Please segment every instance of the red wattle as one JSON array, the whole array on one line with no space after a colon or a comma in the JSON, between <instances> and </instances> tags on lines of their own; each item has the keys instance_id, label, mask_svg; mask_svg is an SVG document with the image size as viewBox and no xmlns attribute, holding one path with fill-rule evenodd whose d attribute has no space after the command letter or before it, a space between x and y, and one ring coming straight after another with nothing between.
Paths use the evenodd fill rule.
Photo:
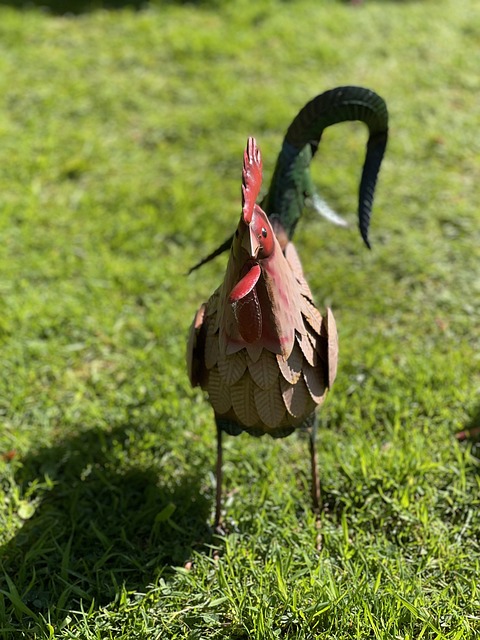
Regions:
<instances>
[{"instance_id":1,"label":"red wattle","mask_svg":"<svg viewBox=\"0 0 480 640\"><path fill-rule=\"evenodd\" d=\"M254 264L232 290L229 297L229 302L232 306L239 333L247 343L253 343L260 339L262 332L262 314L255 286L259 279L261 272L259 265Z\"/></svg>"},{"instance_id":2,"label":"red wattle","mask_svg":"<svg viewBox=\"0 0 480 640\"><path fill-rule=\"evenodd\" d=\"M261 274L261 269L258 264L254 264L246 274L235 286L232 290L229 296L229 303L233 304L239 301L250 293L255 286Z\"/></svg>"}]
</instances>

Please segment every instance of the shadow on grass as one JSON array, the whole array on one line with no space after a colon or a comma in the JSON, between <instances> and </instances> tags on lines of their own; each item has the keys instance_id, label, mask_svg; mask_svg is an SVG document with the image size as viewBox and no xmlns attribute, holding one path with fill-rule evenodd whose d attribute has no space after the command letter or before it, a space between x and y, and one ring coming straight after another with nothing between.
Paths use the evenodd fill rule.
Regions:
<instances>
[{"instance_id":1,"label":"shadow on grass","mask_svg":"<svg viewBox=\"0 0 480 640\"><path fill-rule=\"evenodd\" d=\"M112 10L126 8L130 8L136 10L140 10L147 7L149 3L145 0L3 0L2 5L22 10L40 9L56 15L66 15L71 14L76 15L96 10L103 9Z\"/></svg>"},{"instance_id":2,"label":"shadow on grass","mask_svg":"<svg viewBox=\"0 0 480 640\"><path fill-rule=\"evenodd\" d=\"M94 600L97 607L118 599L122 584L129 591L140 591L160 574L165 574L172 565L183 565L191 556L192 550L211 540L211 533L207 524L210 514L209 500L201 495L198 479L203 475L200 469L195 476L180 473L171 474L172 456L166 445L162 444L160 460L169 459L169 477L162 477L161 464L155 468L144 468L139 464L120 462L133 429L129 426L117 428L108 433L98 428L86 431L53 447L42 449L26 457L16 479L24 488L36 482L44 494L41 504L12 539L0 549L0 567L9 577L26 605L35 613L64 615L64 608L77 608L81 599L87 607ZM48 488L43 484L47 476L55 483Z\"/></svg>"},{"instance_id":3,"label":"shadow on grass","mask_svg":"<svg viewBox=\"0 0 480 640\"><path fill-rule=\"evenodd\" d=\"M150 6L155 6L159 7L167 5L190 5L210 7L217 7L221 5L220 0L3 0L2 5L8 6L22 10L35 8L44 10L59 15L71 14L75 15L101 9L113 10L117 9L128 8L139 10L144 9ZM344 0L344 3L356 6L362 6L365 0ZM397 4L404 4L416 2L420 0L390 0L391 3ZM294 0L284 0L285 4ZM385 2L385 0L375 0L378 2Z\"/></svg>"},{"instance_id":4,"label":"shadow on grass","mask_svg":"<svg viewBox=\"0 0 480 640\"><path fill-rule=\"evenodd\" d=\"M109 10L116 10L125 8L129 8L135 10L142 10L150 6L181 5L212 6L215 2L211 0L3 0L2 5L22 10L39 9L58 15L76 15L102 9Z\"/></svg>"}]
</instances>

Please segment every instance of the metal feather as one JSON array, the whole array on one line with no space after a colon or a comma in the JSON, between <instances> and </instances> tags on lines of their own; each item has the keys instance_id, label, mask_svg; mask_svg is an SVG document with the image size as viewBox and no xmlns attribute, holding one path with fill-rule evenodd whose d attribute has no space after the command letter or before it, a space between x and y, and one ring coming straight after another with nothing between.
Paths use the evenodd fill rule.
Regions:
<instances>
[{"instance_id":1,"label":"metal feather","mask_svg":"<svg viewBox=\"0 0 480 640\"><path fill-rule=\"evenodd\" d=\"M262 355L256 362L247 357L247 364L250 375L254 381L261 389L266 390L271 388L277 380L279 375L279 369L276 357L272 352L265 350Z\"/></svg>"},{"instance_id":2,"label":"metal feather","mask_svg":"<svg viewBox=\"0 0 480 640\"><path fill-rule=\"evenodd\" d=\"M322 325L322 317L319 311L309 299L303 296L302 303L302 307L301 311L305 319L310 326L316 333L320 334Z\"/></svg>"},{"instance_id":3,"label":"metal feather","mask_svg":"<svg viewBox=\"0 0 480 640\"><path fill-rule=\"evenodd\" d=\"M285 407L279 387L272 389L263 389L255 385L254 391L255 405L259 416L265 425L271 430L278 428L281 424L285 416Z\"/></svg>"},{"instance_id":4,"label":"metal feather","mask_svg":"<svg viewBox=\"0 0 480 640\"><path fill-rule=\"evenodd\" d=\"M215 334L211 334L207 333L205 340L205 364L206 368L210 370L217 364L219 356L219 343L218 338Z\"/></svg>"},{"instance_id":5,"label":"metal feather","mask_svg":"<svg viewBox=\"0 0 480 640\"><path fill-rule=\"evenodd\" d=\"M281 373L284 379L291 384L295 384L301 376L302 366L304 360L302 352L296 341L289 357L285 359L282 355L277 355L277 362Z\"/></svg>"},{"instance_id":6,"label":"metal feather","mask_svg":"<svg viewBox=\"0 0 480 640\"><path fill-rule=\"evenodd\" d=\"M322 366L313 367L307 363L304 363L302 374L311 397L316 404L321 404L325 397L328 387Z\"/></svg>"},{"instance_id":7,"label":"metal feather","mask_svg":"<svg viewBox=\"0 0 480 640\"><path fill-rule=\"evenodd\" d=\"M251 427L258 424L260 420L256 407L254 395L255 385L251 377L247 373L238 381L230 387L230 393L232 402L232 406L235 413L240 424L246 427Z\"/></svg>"},{"instance_id":8,"label":"metal feather","mask_svg":"<svg viewBox=\"0 0 480 640\"><path fill-rule=\"evenodd\" d=\"M332 386L337 374L338 356L338 338L336 324L333 314L330 308L327 308L327 313L325 321L323 325L324 329L323 330L327 332L328 348L328 386Z\"/></svg>"},{"instance_id":9,"label":"metal feather","mask_svg":"<svg viewBox=\"0 0 480 640\"><path fill-rule=\"evenodd\" d=\"M219 353L218 362L218 370L226 385L230 386L235 384L243 375L247 366L245 353L243 350L228 356L224 353Z\"/></svg>"},{"instance_id":10,"label":"metal feather","mask_svg":"<svg viewBox=\"0 0 480 640\"><path fill-rule=\"evenodd\" d=\"M202 354L203 348L202 341L200 336L203 326L206 310L206 305L202 304L195 316L190 328L187 346L187 366L188 376L192 386L196 386L201 385L203 381Z\"/></svg>"},{"instance_id":11,"label":"metal feather","mask_svg":"<svg viewBox=\"0 0 480 640\"><path fill-rule=\"evenodd\" d=\"M207 389L209 400L216 413L221 414L219 415L225 414L229 411L232 405L230 390L230 386L226 384L217 368L213 368L209 373L207 387Z\"/></svg>"},{"instance_id":12,"label":"metal feather","mask_svg":"<svg viewBox=\"0 0 480 640\"><path fill-rule=\"evenodd\" d=\"M315 366L318 361L318 355L309 338L305 332L305 335L297 334L297 341L304 356L306 360L311 366Z\"/></svg>"},{"instance_id":13,"label":"metal feather","mask_svg":"<svg viewBox=\"0 0 480 640\"><path fill-rule=\"evenodd\" d=\"M307 387L302 377L300 377L296 383L297 384L292 385L282 378L280 382L284 404L286 409L291 416L298 419L303 419L310 412L314 410L315 406L310 395Z\"/></svg>"}]
</instances>

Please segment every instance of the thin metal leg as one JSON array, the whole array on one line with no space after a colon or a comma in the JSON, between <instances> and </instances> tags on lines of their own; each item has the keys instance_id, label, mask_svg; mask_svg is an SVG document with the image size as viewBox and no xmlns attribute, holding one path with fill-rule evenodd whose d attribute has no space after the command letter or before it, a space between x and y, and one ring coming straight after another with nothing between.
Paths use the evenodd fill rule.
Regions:
<instances>
[{"instance_id":1,"label":"thin metal leg","mask_svg":"<svg viewBox=\"0 0 480 640\"><path fill-rule=\"evenodd\" d=\"M216 474L216 502L215 515L214 528L216 532L220 530L222 498L222 431L219 425L217 423L217 451Z\"/></svg>"},{"instance_id":2,"label":"thin metal leg","mask_svg":"<svg viewBox=\"0 0 480 640\"><path fill-rule=\"evenodd\" d=\"M317 452L316 442L317 438L317 419L316 416L310 433L310 439L309 439L311 463L312 483L312 499L314 512L318 515L320 512L322 501L319 475L318 471Z\"/></svg>"},{"instance_id":3,"label":"thin metal leg","mask_svg":"<svg viewBox=\"0 0 480 640\"><path fill-rule=\"evenodd\" d=\"M316 415L311 429L309 432L309 438L311 465L312 483L311 487L313 510L316 517L316 525L317 531L316 546L319 551L322 545L321 524L320 514L322 505L322 500L320 483L320 479L318 471L317 452L317 448L316 444L317 438L317 418Z\"/></svg>"}]
</instances>

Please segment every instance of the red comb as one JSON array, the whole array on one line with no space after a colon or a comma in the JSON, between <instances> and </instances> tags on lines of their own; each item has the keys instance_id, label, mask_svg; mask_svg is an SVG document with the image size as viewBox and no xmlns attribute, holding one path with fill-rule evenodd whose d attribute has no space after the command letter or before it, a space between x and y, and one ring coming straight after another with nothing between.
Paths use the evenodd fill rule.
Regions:
<instances>
[{"instance_id":1,"label":"red comb","mask_svg":"<svg viewBox=\"0 0 480 640\"><path fill-rule=\"evenodd\" d=\"M243 219L246 224L250 224L252 217L255 203L261 187L262 179L262 163L261 154L254 137L249 137L244 155L244 159L242 177L242 207Z\"/></svg>"}]
</instances>

